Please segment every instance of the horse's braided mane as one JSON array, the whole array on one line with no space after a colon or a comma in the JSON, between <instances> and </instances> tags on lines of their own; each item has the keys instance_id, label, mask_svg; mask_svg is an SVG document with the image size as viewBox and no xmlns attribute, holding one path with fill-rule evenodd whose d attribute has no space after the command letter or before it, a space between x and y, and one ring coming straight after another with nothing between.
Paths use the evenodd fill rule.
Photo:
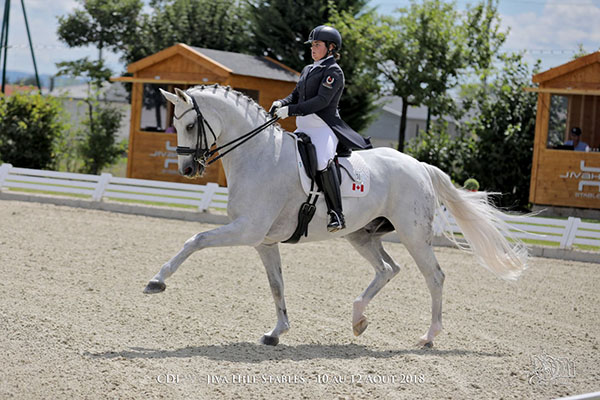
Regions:
<instances>
[{"instance_id":1,"label":"horse's braided mane","mask_svg":"<svg viewBox=\"0 0 600 400\"><path fill-rule=\"evenodd\" d=\"M213 84L211 85L199 85L192 88L189 90L200 90L198 91L212 90L216 95L219 89L225 98L229 94L237 96L238 100L244 100L248 102L251 106L255 106L262 116L267 120L271 117L264 108L253 99L247 95L228 86L224 86L217 84ZM272 126L277 130L284 131L278 123Z\"/></svg>"}]
</instances>

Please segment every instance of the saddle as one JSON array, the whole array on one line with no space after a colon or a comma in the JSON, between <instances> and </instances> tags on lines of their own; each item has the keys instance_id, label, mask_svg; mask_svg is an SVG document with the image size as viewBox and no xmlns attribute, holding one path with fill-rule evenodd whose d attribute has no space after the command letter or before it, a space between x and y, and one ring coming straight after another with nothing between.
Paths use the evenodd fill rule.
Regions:
<instances>
[{"instance_id":1,"label":"saddle","mask_svg":"<svg viewBox=\"0 0 600 400\"><path fill-rule=\"evenodd\" d=\"M298 224L292 236L282 243L297 243L301 237L308 235L308 226L316 211L316 203L322 190L318 177L316 149L309 136L301 132L289 133L295 139L297 148L297 162L300 180L303 188L308 197L306 201L300 207L298 218ZM366 164L358 152L353 152L346 147L338 146L337 154L334 159L339 179L342 197L365 197L369 190L370 174ZM314 191L316 184L318 191Z\"/></svg>"}]
</instances>

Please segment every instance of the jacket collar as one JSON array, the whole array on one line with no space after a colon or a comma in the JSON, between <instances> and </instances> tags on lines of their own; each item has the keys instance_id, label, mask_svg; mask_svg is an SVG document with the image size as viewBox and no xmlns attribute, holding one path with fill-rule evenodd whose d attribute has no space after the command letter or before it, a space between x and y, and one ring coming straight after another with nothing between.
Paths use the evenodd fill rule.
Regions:
<instances>
[{"instance_id":1,"label":"jacket collar","mask_svg":"<svg viewBox=\"0 0 600 400\"><path fill-rule=\"evenodd\" d=\"M330 56L326 58L318 61L310 65L309 74L316 70L320 70L322 68L326 68L336 63L336 61L334 57Z\"/></svg>"},{"instance_id":2,"label":"jacket collar","mask_svg":"<svg viewBox=\"0 0 600 400\"><path fill-rule=\"evenodd\" d=\"M332 65L334 62L335 64L335 58L332 56L330 56L315 62L311 66L311 68L324 67Z\"/></svg>"}]
</instances>

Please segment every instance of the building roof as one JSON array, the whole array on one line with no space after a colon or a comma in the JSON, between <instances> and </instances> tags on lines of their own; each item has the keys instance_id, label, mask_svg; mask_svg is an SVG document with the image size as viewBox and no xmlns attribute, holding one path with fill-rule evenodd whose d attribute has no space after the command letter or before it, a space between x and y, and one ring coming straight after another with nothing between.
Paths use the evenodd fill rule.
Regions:
<instances>
[{"instance_id":1,"label":"building roof","mask_svg":"<svg viewBox=\"0 0 600 400\"><path fill-rule=\"evenodd\" d=\"M8 96L16 92L26 93L28 92L37 91L38 89L36 86L22 85L5 84L5 90L4 95Z\"/></svg>"},{"instance_id":2,"label":"building roof","mask_svg":"<svg viewBox=\"0 0 600 400\"><path fill-rule=\"evenodd\" d=\"M540 73L534 75L532 79L533 83L541 83L552 80L558 77L571 74L576 71L589 67L595 64L600 64L600 51L599 51L583 56L561 65Z\"/></svg>"},{"instance_id":3,"label":"building roof","mask_svg":"<svg viewBox=\"0 0 600 400\"><path fill-rule=\"evenodd\" d=\"M145 69L164 60L179 54L200 64L210 63L218 75L224 75L231 74L291 82L297 82L300 74L296 71L271 58L262 56L255 56L225 51L203 48L189 46L182 43L179 43L128 65L127 70L132 73Z\"/></svg>"},{"instance_id":4,"label":"building roof","mask_svg":"<svg viewBox=\"0 0 600 400\"><path fill-rule=\"evenodd\" d=\"M204 48L192 47L192 49L225 66L231 70L233 74L286 81L297 82L299 77L299 73L268 57L253 56L244 54L224 51Z\"/></svg>"}]
</instances>

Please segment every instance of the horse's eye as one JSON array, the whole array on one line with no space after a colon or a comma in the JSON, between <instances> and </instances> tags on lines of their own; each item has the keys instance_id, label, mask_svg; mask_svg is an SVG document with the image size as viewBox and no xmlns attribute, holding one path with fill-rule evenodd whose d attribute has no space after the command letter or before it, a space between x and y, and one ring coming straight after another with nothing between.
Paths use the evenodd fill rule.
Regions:
<instances>
[{"instance_id":1,"label":"horse's eye","mask_svg":"<svg viewBox=\"0 0 600 400\"><path fill-rule=\"evenodd\" d=\"M194 128L195 124L196 123L190 123L192 124L188 124L186 127L187 130L190 131Z\"/></svg>"}]
</instances>

